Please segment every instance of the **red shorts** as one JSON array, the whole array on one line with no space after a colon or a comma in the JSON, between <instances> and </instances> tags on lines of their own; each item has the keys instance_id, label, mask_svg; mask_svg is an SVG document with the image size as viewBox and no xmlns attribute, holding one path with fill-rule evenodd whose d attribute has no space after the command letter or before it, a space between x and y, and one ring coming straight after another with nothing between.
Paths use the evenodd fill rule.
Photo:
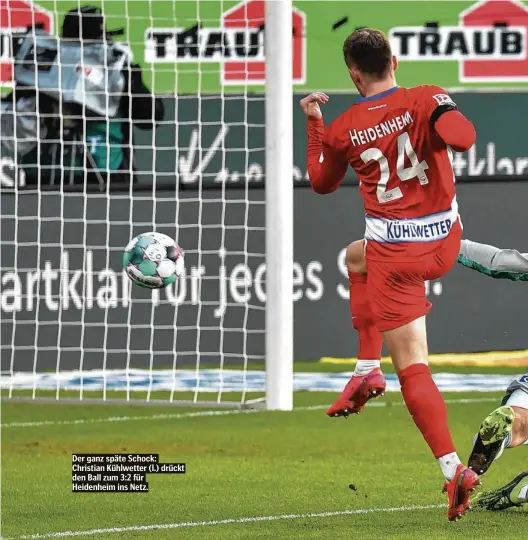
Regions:
<instances>
[{"instance_id":1,"label":"red shorts","mask_svg":"<svg viewBox=\"0 0 528 540\"><path fill-rule=\"evenodd\" d=\"M405 262L401 260L401 250L397 261L392 260L389 255L381 257L371 242L367 242L366 249L367 273L367 288L370 306L378 330L382 332L397 328L429 313L432 304L426 298L425 281L441 278L454 266L460 249L461 235L461 227L457 224L446 239L435 242L435 246L419 257L412 256ZM369 250L372 255L369 259Z\"/></svg>"}]
</instances>

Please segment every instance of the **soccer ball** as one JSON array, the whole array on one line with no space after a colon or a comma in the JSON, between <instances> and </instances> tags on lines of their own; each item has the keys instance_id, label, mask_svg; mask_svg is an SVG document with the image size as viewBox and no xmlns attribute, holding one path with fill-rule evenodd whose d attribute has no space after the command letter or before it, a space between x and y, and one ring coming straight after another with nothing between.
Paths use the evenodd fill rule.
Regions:
<instances>
[{"instance_id":1,"label":"soccer ball","mask_svg":"<svg viewBox=\"0 0 528 540\"><path fill-rule=\"evenodd\" d=\"M155 232L149 232L138 235L129 242L123 255L123 266L129 278L136 284L142 287L152 289L163 288L175 282L177 278L184 271L184 258L182 249L167 235Z\"/></svg>"}]
</instances>

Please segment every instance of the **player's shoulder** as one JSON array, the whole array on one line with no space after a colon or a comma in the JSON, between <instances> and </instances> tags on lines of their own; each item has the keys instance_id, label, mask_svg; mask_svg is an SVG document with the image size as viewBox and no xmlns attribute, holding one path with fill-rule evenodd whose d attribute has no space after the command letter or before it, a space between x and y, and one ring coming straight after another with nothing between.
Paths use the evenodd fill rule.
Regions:
<instances>
[{"instance_id":1,"label":"player's shoulder","mask_svg":"<svg viewBox=\"0 0 528 540\"><path fill-rule=\"evenodd\" d=\"M425 85L420 85L406 89L409 95L418 98L425 99L433 97L436 95L449 95L447 90L442 87L436 85L432 85L424 84Z\"/></svg>"},{"instance_id":2,"label":"player's shoulder","mask_svg":"<svg viewBox=\"0 0 528 540\"><path fill-rule=\"evenodd\" d=\"M418 100L425 101L434 100L440 105L444 104L444 103L453 101L448 92L445 88L435 85L420 85L409 89L412 93Z\"/></svg>"},{"instance_id":3,"label":"player's shoulder","mask_svg":"<svg viewBox=\"0 0 528 540\"><path fill-rule=\"evenodd\" d=\"M425 94L432 94L438 92L448 93L446 89L437 85L424 84L422 85L418 85L414 87L409 88L408 90L418 93Z\"/></svg>"},{"instance_id":4,"label":"player's shoulder","mask_svg":"<svg viewBox=\"0 0 528 540\"><path fill-rule=\"evenodd\" d=\"M419 86L408 88L408 98L419 106L424 107L430 115L431 113L438 108L456 109L456 104L445 88L435 85L419 85Z\"/></svg>"}]
</instances>

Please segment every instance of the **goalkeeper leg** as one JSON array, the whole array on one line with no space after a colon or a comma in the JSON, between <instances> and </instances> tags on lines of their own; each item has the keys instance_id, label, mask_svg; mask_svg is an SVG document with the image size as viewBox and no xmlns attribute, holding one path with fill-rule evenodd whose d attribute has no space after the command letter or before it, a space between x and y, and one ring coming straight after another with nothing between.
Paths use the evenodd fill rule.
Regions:
<instances>
[{"instance_id":1,"label":"goalkeeper leg","mask_svg":"<svg viewBox=\"0 0 528 540\"><path fill-rule=\"evenodd\" d=\"M499 458L505 449L528 444L528 373L515 381L511 384L503 401L503 405L490 413L483 421L475 437L473 447L468 461L469 467L480 475L484 474L495 460Z\"/></svg>"},{"instance_id":2,"label":"goalkeeper leg","mask_svg":"<svg viewBox=\"0 0 528 540\"><path fill-rule=\"evenodd\" d=\"M498 489L485 491L476 497L473 502L475 506L481 508L489 510L502 510L513 507L518 507L528 502L528 472L523 472L506 485Z\"/></svg>"}]
</instances>

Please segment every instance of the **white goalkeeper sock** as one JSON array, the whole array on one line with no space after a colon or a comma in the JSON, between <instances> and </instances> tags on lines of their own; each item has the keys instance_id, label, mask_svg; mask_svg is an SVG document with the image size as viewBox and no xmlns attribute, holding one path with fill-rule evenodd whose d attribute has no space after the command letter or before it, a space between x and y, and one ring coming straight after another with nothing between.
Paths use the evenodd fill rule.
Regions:
<instances>
[{"instance_id":1,"label":"white goalkeeper sock","mask_svg":"<svg viewBox=\"0 0 528 540\"><path fill-rule=\"evenodd\" d=\"M458 466L461 462L456 452L452 452L452 453L442 456L437 460L441 468L443 474L445 478L449 481L455 476L456 470Z\"/></svg>"},{"instance_id":2,"label":"white goalkeeper sock","mask_svg":"<svg viewBox=\"0 0 528 540\"><path fill-rule=\"evenodd\" d=\"M528 485L522 488L517 499L519 503L526 502L528 502Z\"/></svg>"},{"instance_id":3,"label":"white goalkeeper sock","mask_svg":"<svg viewBox=\"0 0 528 540\"><path fill-rule=\"evenodd\" d=\"M507 436L504 441L503 447L504 449L509 448L511 448L512 438L512 433L510 432Z\"/></svg>"},{"instance_id":4,"label":"white goalkeeper sock","mask_svg":"<svg viewBox=\"0 0 528 540\"><path fill-rule=\"evenodd\" d=\"M358 359L355 367L354 374L356 376L362 376L367 374L371 371L376 368L380 368L380 360L366 360Z\"/></svg>"}]
</instances>

